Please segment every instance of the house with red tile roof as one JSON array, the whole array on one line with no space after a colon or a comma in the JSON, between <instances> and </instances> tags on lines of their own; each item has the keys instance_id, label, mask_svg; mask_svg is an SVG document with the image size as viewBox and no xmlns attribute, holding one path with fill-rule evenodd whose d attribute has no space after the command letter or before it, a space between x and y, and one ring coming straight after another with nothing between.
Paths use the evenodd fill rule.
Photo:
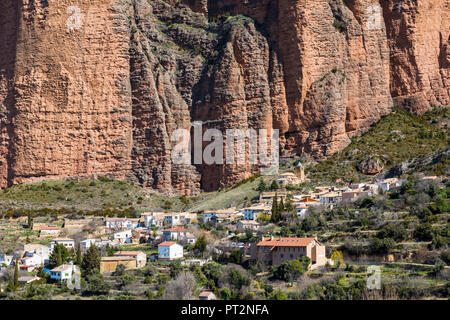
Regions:
<instances>
[{"instance_id":1,"label":"house with red tile roof","mask_svg":"<svg viewBox=\"0 0 450 320\"><path fill-rule=\"evenodd\" d=\"M308 256L311 260L311 269L313 269L326 264L327 260L325 254L325 246L320 243L316 238L305 238L279 237L275 238L272 236L268 238L264 238L255 245L252 246L251 255L253 260L262 261L268 265L279 265L284 262L296 259L301 259L302 256Z\"/></svg>"},{"instance_id":2,"label":"house with red tile roof","mask_svg":"<svg viewBox=\"0 0 450 320\"><path fill-rule=\"evenodd\" d=\"M147 256L144 252L140 251L119 251L114 253L114 256L118 256L133 257L135 260L136 258L136 264L137 268L140 268L145 266L147 261Z\"/></svg>"},{"instance_id":3,"label":"house with red tile roof","mask_svg":"<svg viewBox=\"0 0 450 320\"><path fill-rule=\"evenodd\" d=\"M187 229L179 227L174 227L176 228L171 228L163 230L163 237L164 241L173 241L182 240L186 238L188 231Z\"/></svg>"}]
</instances>

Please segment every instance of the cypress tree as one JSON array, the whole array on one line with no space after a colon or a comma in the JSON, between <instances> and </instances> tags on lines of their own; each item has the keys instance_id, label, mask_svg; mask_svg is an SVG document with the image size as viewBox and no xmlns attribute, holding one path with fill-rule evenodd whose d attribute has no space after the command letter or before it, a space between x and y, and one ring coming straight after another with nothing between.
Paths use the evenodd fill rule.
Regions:
<instances>
[{"instance_id":1,"label":"cypress tree","mask_svg":"<svg viewBox=\"0 0 450 320\"><path fill-rule=\"evenodd\" d=\"M19 275L19 260L18 258L16 259L14 275L14 280L13 284L14 286L14 290L17 289L19 283L18 279Z\"/></svg>"},{"instance_id":2,"label":"cypress tree","mask_svg":"<svg viewBox=\"0 0 450 320\"><path fill-rule=\"evenodd\" d=\"M76 251L75 264L79 266L81 266L82 261L82 257L81 252L80 243L78 243L77 246Z\"/></svg>"},{"instance_id":3,"label":"cypress tree","mask_svg":"<svg viewBox=\"0 0 450 320\"><path fill-rule=\"evenodd\" d=\"M278 216L278 199L277 194L276 192L274 197L273 198L271 214L272 212L272 222L277 222Z\"/></svg>"},{"instance_id":4,"label":"cypress tree","mask_svg":"<svg viewBox=\"0 0 450 320\"><path fill-rule=\"evenodd\" d=\"M33 228L33 219L31 215L31 213L29 213L28 216L28 228L31 229Z\"/></svg>"},{"instance_id":5,"label":"cypress tree","mask_svg":"<svg viewBox=\"0 0 450 320\"><path fill-rule=\"evenodd\" d=\"M83 259L82 260L81 266L82 272L83 277L86 277L92 274L99 272L100 268L100 255L97 246L93 245L91 245L89 249L87 251Z\"/></svg>"}]
</instances>

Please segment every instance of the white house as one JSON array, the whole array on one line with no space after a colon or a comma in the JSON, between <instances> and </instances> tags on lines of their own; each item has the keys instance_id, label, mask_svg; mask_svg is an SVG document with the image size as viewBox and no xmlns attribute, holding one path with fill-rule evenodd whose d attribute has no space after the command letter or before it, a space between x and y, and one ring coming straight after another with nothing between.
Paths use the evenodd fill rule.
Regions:
<instances>
[{"instance_id":1,"label":"white house","mask_svg":"<svg viewBox=\"0 0 450 320\"><path fill-rule=\"evenodd\" d=\"M139 223L134 219L122 218L106 218L105 223L106 221L106 228L109 229L119 230L120 229L130 229L138 227Z\"/></svg>"},{"instance_id":2,"label":"white house","mask_svg":"<svg viewBox=\"0 0 450 320\"><path fill-rule=\"evenodd\" d=\"M3 254L0 250L0 268L3 265L8 266L12 265L14 258L13 260L13 255L9 255Z\"/></svg>"},{"instance_id":3,"label":"white house","mask_svg":"<svg viewBox=\"0 0 450 320\"><path fill-rule=\"evenodd\" d=\"M241 220L236 224L236 228L240 231L242 232L246 230L256 231L258 230L260 225L259 224L258 222L251 220Z\"/></svg>"},{"instance_id":4,"label":"white house","mask_svg":"<svg viewBox=\"0 0 450 320\"><path fill-rule=\"evenodd\" d=\"M41 237L46 236L57 236L60 234L61 230L62 229L56 226L43 226L45 227L41 227L40 231L40 235Z\"/></svg>"},{"instance_id":5,"label":"white house","mask_svg":"<svg viewBox=\"0 0 450 320\"><path fill-rule=\"evenodd\" d=\"M117 232L113 234L113 240L115 240L119 242L120 243L131 243L132 241L132 231L130 230L125 230L123 231Z\"/></svg>"},{"instance_id":6,"label":"white house","mask_svg":"<svg viewBox=\"0 0 450 320\"><path fill-rule=\"evenodd\" d=\"M263 204L262 205L254 206L246 208L245 208L243 213L244 215L244 219L247 220L256 220L259 214L262 213L271 214L271 207Z\"/></svg>"},{"instance_id":7,"label":"white house","mask_svg":"<svg viewBox=\"0 0 450 320\"><path fill-rule=\"evenodd\" d=\"M67 238L57 238L59 239L54 239L50 242L48 246L49 248L49 254L52 254L54 247L58 244L62 244L69 250L73 250L75 247L75 242L73 239Z\"/></svg>"},{"instance_id":8,"label":"white house","mask_svg":"<svg viewBox=\"0 0 450 320\"><path fill-rule=\"evenodd\" d=\"M185 240L188 232L188 230L183 228L171 228L169 229L163 230L163 238L165 241L180 240Z\"/></svg>"},{"instance_id":9,"label":"white house","mask_svg":"<svg viewBox=\"0 0 450 320\"><path fill-rule=\"evenodd\" d=\"M164 242L159 244L158 247L158 257L159 259L168 260L179 259L183 258L183 246L180 245L175 242L170 241L166 241Z\"/></svg>"},{"instance_id":10,"label":"white house","mask_svg":"<svg viewBox=\"0 0 450 320\"><path fill-rule=\"evenodd\" d=\"M28 253L26 256L21 259L21 264L25 266L39 267L45 264L44 258L40 255L31 253Z\"/></svg>"},{"instance_id":11,"label":"white house","mask_svg":"<svg viewBox=\"0 0 450 320\"><path fill-rule=\"evenodd\" d=\"M72 279L73 275L80 272L79 268L77 266L69 264L64 264L51 270L50 271L50 278L56 280L67 280Z\"/></svg>"},{"instance_id":12,"label":"white house","mask_svg":"<svg viewBox=\"0 0 450 320\"><path fill-rule=\"evenodd\" d=\"M342 195L336 192L329 192L320 196L320 203L323 205L327 206L337 204L341 202L342 202Z\"/></svg>"},{"instance_id":13,"label":"white house","mask_svg":"<svg viewBox=\"0 0 450 320\"><path fill-rule=\"evenodd\" d=\"M97 240L95 239L90 238L88 239L87 239L80 241L80 249L83 254L94 244L95 244Z\"/></svg>"}]
</instances>

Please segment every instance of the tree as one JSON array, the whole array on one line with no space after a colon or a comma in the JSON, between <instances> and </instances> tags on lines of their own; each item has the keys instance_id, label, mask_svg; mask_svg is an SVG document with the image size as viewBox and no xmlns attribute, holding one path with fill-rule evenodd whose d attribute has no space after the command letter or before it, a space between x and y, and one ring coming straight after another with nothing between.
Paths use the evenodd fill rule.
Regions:
<instances>
[{"instance_id":1,"label":"tree","mask_svg":"<svg viewBox=\"0 0 450 320\"><path fill-rule=\"evenodd\" d=\"M31 213L29 213L28 216L28 221L27 225L28 223L28 228L31 229L33 228L33 219Z\"/></svg>"},{"instance_id":2,"label":"tree","mask_svg":"<svg viewBox=\"0 0 450 320\"><path fill-rule=\"evenodd\" d=\"M194 275L190 272L184 272L179 274L176 278L170 281L166 286L164 293L164 299L171 300L193 300L193 291L195 287L196 283Z\"/></svg>"},{"instance_id":3,"label":"tree","mask_svg":"<svg viewBox=\"0 0 450 320\"><path fill-rule=\"evenodd\" d=\"M344 264L344 260L343 255L341 251L336 250L336 251L333 252L331 256L331 259L336 267L337 268Z\"/></svg>"},{"instance_id":4,"label":"tree","mask_svg":"<svg viewBox=\"0 0 450 320\"><path fill-rule=\"evenodd\" d=\"M274 222L275 223L279 221L279 216L280 216L279 212L278 203L278 197L276 193L275 196L273 198L271 213L272 214L271 218L273 223Z\"/></svg>"},{"instance_id":5,"label":"tree","mask_svg":"<svg viewBox=\"0 0 450 320\"><path fill-rule=\"evenodd\" d=\"M53 268L57 267L65 263L70 261L70 254L67 248L62 244L56 244L53 249L53 251L50 257L50 266Z\"/></svg>"},{"instance_id":6,"label":"tree","mask_svg":"<svg viewBox=\"0 0 450 320\"><path fill-rule=\"evenodd\" d=\"M14 280L13 284L14 286L14 290L16 290L19 284L18 277L19 279L19 259L17 258L15 263Z\"/></svg>"},{"instance_id":7,"label":"tree","mask_svg":"<svg viewBox=\"0 0 450 320\"><path fill-rule=\"evenodd\" d=\"M264 192L262 191L267 191L268 188L263 178L262 177L257 188L257 191Z\"/></svg>"},{"instance_id":8,"label":"tree","mask_svg":"<svg viewBox=\"0 0 450 320\"><path fill-rule=\"evenodd\" d=\"M273 180L270 187L271 190L277 190L279 187L278 182L277 184L276 180Z\"/></svg>"},{"instance_id":9,"label":"tree","mask_svg":"<svg viewBox=\"0 0 450 320\"><path fill-rule=\"evenodd\" d=\"M207 244L206 237L205 235L201 235L196 241L194 247L194 249L199 251L203 253L206 249Z\"/></svg>"},{"instance_id":10,"label":"tree","mask_svg":"<svg viewBox=\"0 0 450 320\"><path fill-rule=\"evenodd\" d=\"M82 260L82 255L80 245L80 243L78 243L76 248L76 252L75 263L76 265L81 266Z\"/></svg>"},{"instance_id":11,"label":"tree","mask_svg":"<svg viewBox=\"0 0 450 320\"><path fill-rule=\"evenodd\" d=\"M241 264L241 254L240 250L235 250L230 254L229 259L230 263Z\"/></svg>"},{"instance_id":12,"label":"tree","mask_svg":"<svg viewBox=\"0 0 450 320\"><path fill-rule=\"evenodd\" d=\"M87 251L82 261L81 268L83 277L86 277L90 275L98 273L100 269L100 257L98 247L95 245L91 245L89 249Z\"/></svg>"},{"instance_id":13,"label":"tree","mask_svg":"<svg viewBox=\"0 0 450 320\"><path fill-rule=\"evenodd\" d=\"M171 278L175 278L180 274L183 269L183 266L182 266L180 261L176 261L172 263L171 263L169 268L170 270L170 274Z\"/></svg>"},{"instance_id":14,"label":"tree","mask_svg":"<svg viewBox=\"0 0 450 320\"><path fill-rule=\"evenodd\" d=\"M98 294L107 294L111 289L111 285L105 281L102 275L100 274L91 274L87 279L88 282L86 290L88 293L100 295Z\"/></svg>"},{"instance_id":15,"label":"tree","mask_svg":"<svg viewBox=\"0 0 450 320\"><path fill-rule=\"evenodd\" d=\"M284 203L283 198L281 198L279 203L278 206L278 211L280 214L284 212L285 211L285 207Z\"/></svg>"}]
</instances>

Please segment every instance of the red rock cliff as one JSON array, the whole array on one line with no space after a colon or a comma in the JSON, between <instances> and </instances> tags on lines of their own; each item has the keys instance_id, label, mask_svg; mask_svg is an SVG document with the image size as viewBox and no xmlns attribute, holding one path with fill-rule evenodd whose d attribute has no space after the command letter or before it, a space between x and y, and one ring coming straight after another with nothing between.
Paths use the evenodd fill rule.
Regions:
<instances>
[{"instance_id":1,"label":"red rock cliff","mask_svg":"<svg viewBox=\"0 0 450 320\"><path fill-rule=\"evenodd\" d=\"M351 136L361 133L382 115L390 112L394 103L420 113L435 105L448 105L450 98L449 1L307 0L220 0L216 1L196 0L60 0L5 0L0 3L0 152L0 187L41 179L106 175L129 179L146 187L168 192L195 194L201 189L211 190L234 183L258 171L256 165L176 165L171 162L172 132L178 128L192 129L193 121L203 121L204 127L224 130L232 128L280 128L281 154L290 156L308 154L320 159L346 147ZM79 13L69 6L80 8L81 20L73 19Z\"/></svg>"}]
</instances>

